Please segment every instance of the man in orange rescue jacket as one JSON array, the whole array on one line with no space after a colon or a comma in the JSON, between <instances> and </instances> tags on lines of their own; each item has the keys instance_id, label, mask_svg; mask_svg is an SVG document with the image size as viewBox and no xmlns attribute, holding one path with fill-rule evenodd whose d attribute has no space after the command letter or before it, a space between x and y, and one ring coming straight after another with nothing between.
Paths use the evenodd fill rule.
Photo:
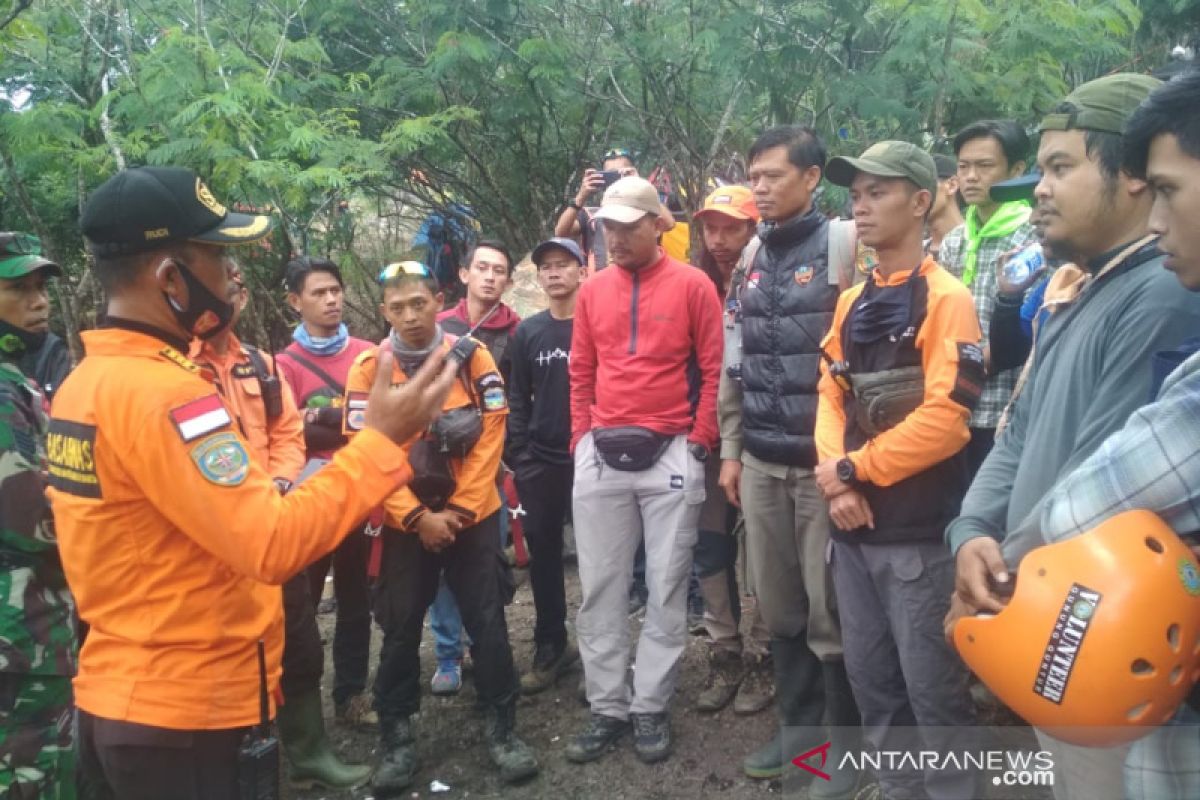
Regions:
<instances>
[{"instance_id":1,"label":"man in orange rescue jacket","mask_svg":"<svg viewBox=\"0 0 1200 800\"><path fill-rule=\"evenodd\" d=\"M263 239L269 231L269 219L229 213L190 170L154 167L124 170L96 189L84 208L80 224L95 260L93 269L108 298L105 327L82 334L87 357L58 393L48 434L57 443L48 469L63 564L81 616L91 626L74 683L83 770L101 797L206 799L238 796L239 749L260 717L259 642L265 645L266 691L277 693L283 637L280 592L277 586L334 546L374 506L412 476L402 444L436 417L455 377L435 359L406 387L373 386L363 433L314 478L282 497L268 472L249 456L246 443L210 379L184 354L192 337L209 338L230 324L237 285L226 246Z\"/></svg>"},{"instance_id":2,"label":"man in orange rescue jacket","mask_svg":"<svg viewBox=\"0 0 1200 800\"><path fill-rule=\"evenodd\" d=\"M406 261L385 266L378 277L383 291L382 313L392 327L388 339L357 357L347 379L346 428L355 443L372 400L367 393L381 372L403 386L431 355L450 352L449 359L460 365L459 378L445 401L442 417L426 434L407 448L415 480L389 496L384 503L381 564L375 596L375 616L384 630L384 641L375 683L376 709L380 720L383 756L372 783L377 796L392 796L411 785L417 766L412 717L420 702L420 647L425 613L435 597L441 573L456 598L476 664L477 696L485 712L489 754L504 781L511 783L531 777L539 770L534 754L514 733L518 686L504 614L498 533L501 504L495 481L503 447L508 409L504 383L489 350L474 339L455 339L435 321L444 298L430 270L420 262Z\"/></svg>"}]
</instances>

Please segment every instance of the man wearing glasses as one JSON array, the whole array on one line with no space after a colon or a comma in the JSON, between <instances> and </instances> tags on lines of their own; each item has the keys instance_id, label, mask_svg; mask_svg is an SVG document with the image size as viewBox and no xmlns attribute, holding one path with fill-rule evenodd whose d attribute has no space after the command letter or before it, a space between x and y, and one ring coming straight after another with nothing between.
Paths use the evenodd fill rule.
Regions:
<instances>
[{"instance_id":1,"label":"man wearing glasses","mask_svg":"<svg viewBox=\"0 0 1200 800\"><path fill-rule=\"evenodd\" d=\"M376 708L381 725L382 759L372 784L376 795L389 796L410 786L418 766L412 717L420 706L420 647L425 613L434 599L442 573L458 602L464 625L473 643L478 701L484 709L489 755L506 783L535 776L539 767L531 750L514 733L518 686L503 608L504 602L500 579L498 531L501 503L495 480L503 447L508 406L502 378L489 351L471 339L458 339L444 332L436 318L444 300L432 271L419 262L408 261L386 266L379 275L382 292L381 310L392 329L384 343L360 355L347 377L346 434L356 436L367 411L367 394L385 353L394 357L391 383L404 385L428 358L442 352L460 364L459 377L443 404L442 415L426 434L405 445L415 480L384 500L380 571L375 598L375 615L385 634L375 686Z\"/></svg>"}]
</instances>

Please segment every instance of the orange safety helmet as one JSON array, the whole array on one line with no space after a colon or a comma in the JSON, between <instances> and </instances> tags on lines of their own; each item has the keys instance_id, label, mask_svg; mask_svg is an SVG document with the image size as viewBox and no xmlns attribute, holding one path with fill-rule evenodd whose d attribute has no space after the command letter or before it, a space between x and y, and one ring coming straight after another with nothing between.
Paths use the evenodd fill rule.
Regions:
<instances>
[{"instance_id":1,"label":"orange safety helmet","mask_svg":"<svg viewBox=\"0 0 1200 800\"><path fill-rule=\"evenodd\" d=\"M1063 741L1086 746L1113 746L1133 741L1170 718L1200 677L1200 565L1191 551L1157 515L1137 509L1117 515L1082 536L1033 550L1020 562L1014 595L1000 614L960 618L954 629L954 644L966 663L1000 700L1034 726Z\"/></svg>"}]
</instances>

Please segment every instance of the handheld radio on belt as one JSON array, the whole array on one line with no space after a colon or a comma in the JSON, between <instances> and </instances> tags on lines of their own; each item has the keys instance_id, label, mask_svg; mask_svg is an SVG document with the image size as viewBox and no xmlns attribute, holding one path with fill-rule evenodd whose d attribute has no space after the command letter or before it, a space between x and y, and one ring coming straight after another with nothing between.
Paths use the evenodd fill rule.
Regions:
<instances>
[{"instance_id":1,"label":"handheld radio on belt","mask_svg":"<svg viewBox=\"0 0 1200 800\"><path fill-rule=\"evenodd\" d=\"M252 727L243 741L238 754L239 800L280 800L280 788L279 741L272 733L270 720L264 643L259 639L257 649L260 683L260 724Z\"/></svg>"}]
</instances>

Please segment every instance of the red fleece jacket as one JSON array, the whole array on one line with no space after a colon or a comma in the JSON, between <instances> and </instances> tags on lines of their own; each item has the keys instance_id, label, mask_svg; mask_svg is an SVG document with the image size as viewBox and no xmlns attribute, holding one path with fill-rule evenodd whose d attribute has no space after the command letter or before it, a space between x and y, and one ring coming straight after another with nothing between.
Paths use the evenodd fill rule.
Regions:
<instances>
[{"instance_id":1,"label":"red fleece jacket","mask_svg":"<svg viewBox=\"0 0 1200 800\"><path fill-rule=\"evenodd\" d=\"M570 366L571 391L572 449L585 433L596 427L639 425L665 435L688 434L688 439L714 450L718 440L716 401L723 347L721 307L712 281L701 271L661 253L658 261L635 273L615 265L587 279L580 290L575 313ZM698 367L699 399L694 408L689 395L689 361Z\"/></svg>"}]
</instances>

